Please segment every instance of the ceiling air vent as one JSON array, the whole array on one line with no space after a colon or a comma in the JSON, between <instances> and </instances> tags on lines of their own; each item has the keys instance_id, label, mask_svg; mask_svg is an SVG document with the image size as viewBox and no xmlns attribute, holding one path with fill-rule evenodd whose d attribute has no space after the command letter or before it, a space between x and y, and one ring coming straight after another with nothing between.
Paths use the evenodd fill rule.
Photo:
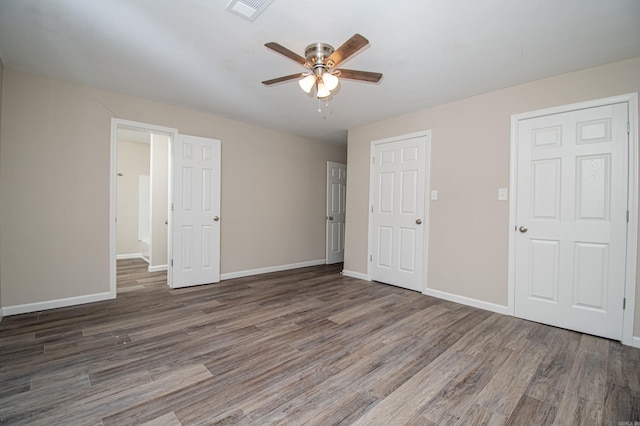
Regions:
<instances>
[{"instance_id":1,"label":"ceiling air vent","mask_svg":"<svg viewBox=\"0 0 640 426\"><path fill-rule=\"evenodd\" d=\"M271 4L273 0L231 0L227 5L226 9L250 21L253 21Z\"/></svg>"}]
</instances>

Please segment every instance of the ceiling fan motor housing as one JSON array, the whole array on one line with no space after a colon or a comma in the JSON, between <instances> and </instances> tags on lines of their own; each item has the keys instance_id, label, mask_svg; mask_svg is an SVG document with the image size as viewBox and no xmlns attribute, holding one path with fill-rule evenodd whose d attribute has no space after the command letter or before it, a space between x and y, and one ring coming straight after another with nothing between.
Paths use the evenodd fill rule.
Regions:
<instances>
[{"instance_id":1,"label":"ceiling fan motor housing","mask_svg":"<svg viewBox=\"0 0 640 426\"><path fill-rule=\"evenodd\" d=\"M305 52L305 56L310 65L310 68L313 69L315 74L321 74L325 72L332 65L327 62L328 57L334 52L334 48L330 45L325 43L318 42L310 45L306 47Z\"/></svg>"}]
</instances>

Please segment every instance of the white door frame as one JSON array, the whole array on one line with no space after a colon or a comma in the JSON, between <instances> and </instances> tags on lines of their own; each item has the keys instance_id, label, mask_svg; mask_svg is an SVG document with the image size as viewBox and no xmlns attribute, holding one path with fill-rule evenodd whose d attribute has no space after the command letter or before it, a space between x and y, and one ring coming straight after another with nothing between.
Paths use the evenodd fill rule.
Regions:
<instances>
[{"instance_id":1,"label":"white door frame","mask_svg":"<svg viewBox=\"0 0 640 426\"><path fill-rule=\"evenodd\" d=\"M378 140L371 141L370 146L370 157L369 161L370 165L368 217L368 229L367 280L372 281L371 266L371 257L374 250L374 243L373 214L372 207L374 203L374 165L373 159L376 145L419 137L426 137L425 162L425 179L424 216L424 220L422 229L424 242L424 249L422 263L422 268L420 281L421 285L420 291L425 295L428 288L427 281L428 251L429 219L429 203L430 197L427 196L430 190L430 180L431 138L431 130L416 132Z\"/></svg>"},{"instance_id":2,"label":"white door frame","mask_svg":"<svg viewBox=\"0 0 640 426\"><path fill-rule=\"evenodd\" d=\"M117 290L117 283L116 278L117 272L116 249L116 233L117 229L116 222L116 200L117 178L117 133L118 127L125 127L134 128L146 131L169 134L170 138L170 147L173 143L173 136L178 133L177 129L150 124L115 118L111 118L111 147L110 170L110 196L109 219L109 268L110 298L116 298ZM170 248L171 233L169 228L169 234L168 243Z\"/></svg>"},{"instance_id":3,"label":"white door frame","mask_svg":"<svg viewBox=\"0 0 640 426\"><path fill-rule=\"evenodd\" d=\"M518 121L541 116L562 113L618 103L628 103L629 123L628 178L628 196L627 201L629 216L627 228L625 288L624 295L626 302L623 318L622 343L626 345L634 345L633 335L635 303L637 263L638 201L638 155L639 151L638 126L638 93L632 93L623 95L561 106L524 113L512 115L511 120L510 163L510 184L509 223L508 278L508 314L515 316L515 255L517 188L518 130Z\"/></svg>"}]
</instances>

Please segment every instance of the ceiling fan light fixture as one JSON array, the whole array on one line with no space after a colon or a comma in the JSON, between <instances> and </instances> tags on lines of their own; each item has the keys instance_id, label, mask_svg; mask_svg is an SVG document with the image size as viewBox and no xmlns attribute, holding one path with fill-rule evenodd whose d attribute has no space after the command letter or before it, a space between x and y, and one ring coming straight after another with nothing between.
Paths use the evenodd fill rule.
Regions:
<instances>
[{"instance_id":1,"label":"ceiling fan light fixture","mask_svg":"<svg viewBox=\"0 0 640 426\"><path fill-rule=\"evenodd\" d=\"M321 80L318 80L317 85L317 98L320 99L325 98L331 95L331 92Z\"/></svg>"},{"instance_id":2,"label":"ceiling fan light fixture","mask_svg":"<svg viewBox=\"0 0 640 426\"><path fill-rule=\"evenodd\" d=\"M299 80L299 84L303 91L307 92L305 93L310 93L316 82L316 78L314 74L310 74L305 77Z\"/></svg>"},{"instance_id":3,"label":"ceiling fan light fixture","mask_svg":"<svg viewBox=\"0 0 640 426\"><path fill-rule=\"evenodd\" d=\"M330 91L335 89L338 85L339 81L338 77L328 72L326 72L322 75L322 79L326 88Z\"/></svg>"}]
</instances>

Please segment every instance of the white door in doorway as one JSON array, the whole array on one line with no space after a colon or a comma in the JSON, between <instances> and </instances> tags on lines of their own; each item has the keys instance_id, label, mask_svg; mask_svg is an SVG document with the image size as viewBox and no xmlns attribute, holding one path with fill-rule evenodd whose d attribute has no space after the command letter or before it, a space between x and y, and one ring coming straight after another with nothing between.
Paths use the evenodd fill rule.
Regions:
<instances>
[{"instance_id":1,"label":"white door in doorway","mask_svg":"<svg viewBox=\"0 0 640 426\"><path fill-rule=\"evenodd\" d=\"M422 292L424 286L427 220L426 215L425 195L427 186L428 144L429 133L387 140L372 142L370 229L370 279Z\"/></svg>"},{"instance_id":2,"label":"white door in doorway","mask_svg":"<svg viewBox=\"0 0 640 426\"><path fill-rule=\"evenodd\" d=\"M331 162L327 162L327 190L326 213L326 264L332 264L344 261L344 243L345 221L346 184L347 172L347 166L343 164Z\"/></svg>"},{"instance_id":3,"label":"white door in doorway","mask_svg":"<svg viewBox=\"0 0 640 426\"><path fill-rule=\"evenodd\" d=\"M172 168L173 183L172 188L172 231L170 273L171 273L170 286L174 288L220 282L220 164L221 144L219 140L176 134L173 143Z\"/></svg>"},{"instance_id":4,"label":"white door in doorway","mask_svg":"<svg viewBox=\"0 0 640 426\"><path fill-rule=\"evenodd\" d=\"M627 208L628 130L628 103L619 103L520 120L517 124L517 163L515 239L515 315L522 318L618 340L622 337L623 306L625 275Z\"/></svg>"}]
</instances>

